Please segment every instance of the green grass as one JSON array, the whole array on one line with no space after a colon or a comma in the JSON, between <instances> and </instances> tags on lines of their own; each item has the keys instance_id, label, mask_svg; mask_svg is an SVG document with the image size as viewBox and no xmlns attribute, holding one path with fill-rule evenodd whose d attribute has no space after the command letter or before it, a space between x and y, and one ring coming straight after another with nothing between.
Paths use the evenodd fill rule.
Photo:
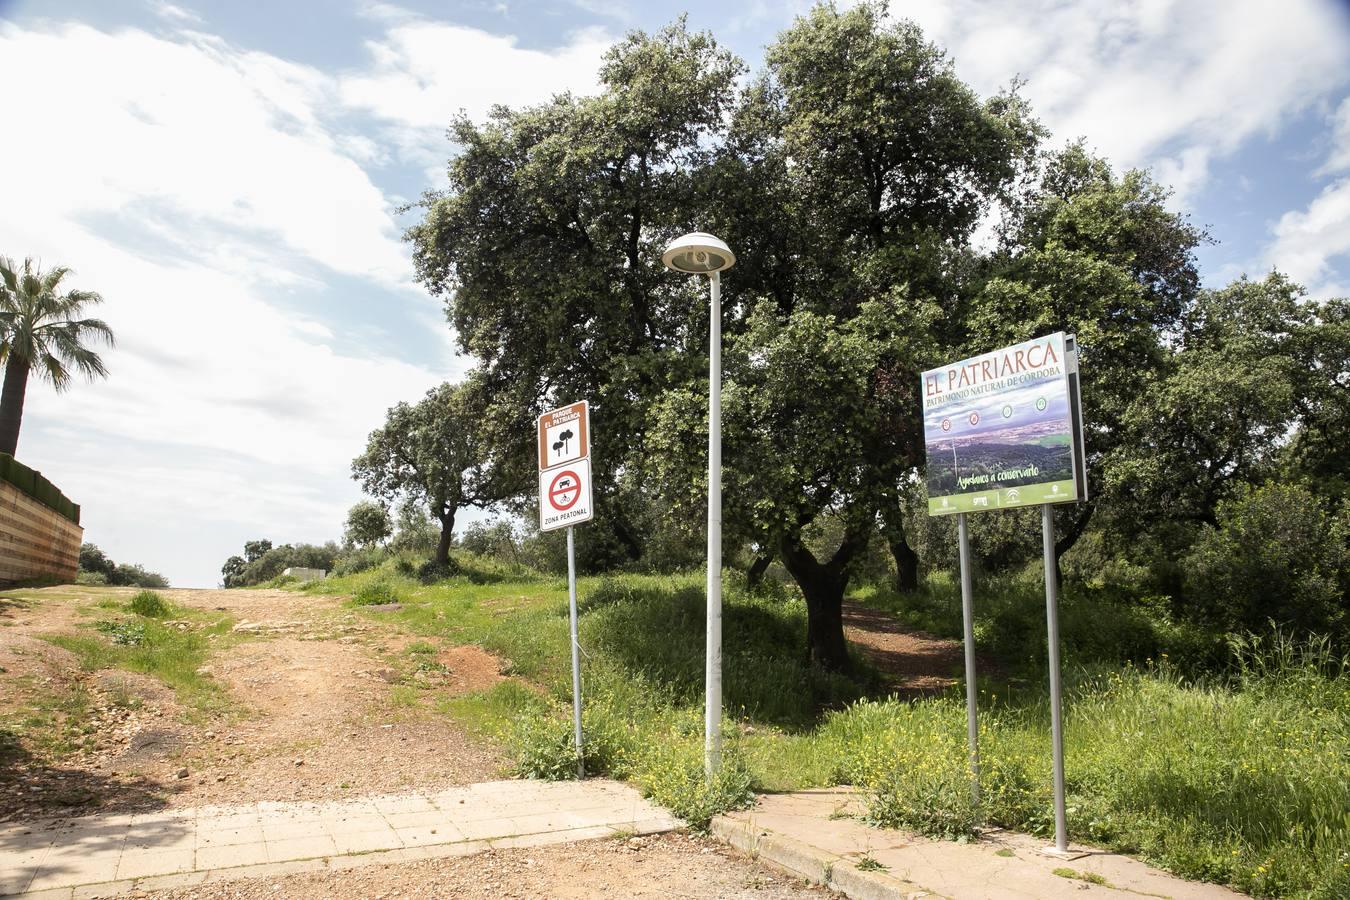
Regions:
<instances>
[{"instance_id":1,"label":"green grass","mask_svg":"<svg viewBox=\"0 0 1350 900\"><path fill-rule=\"evenodd\" d=\"M153 618L166 618L170 612L170 606L163 596L151 590L142 590L133 596L128 604L129 610L139 616Z\"/></svg>"},{"instance_id":2,"label":"green grass","mask_svg":"<svg viewBox=\"0 0 1350 900\"><path fill-rule=\"evenodd\" d=\"M174 690L177 700L195 714L221 711L229 705L225 693L209 676L199 673L211 650L232 638L230 617L174 607L157 594L155 602L137 601L150 592L141 592L126 607L157 610L157 619L138 615L134 618L101 619L73 634L46 635L42 638L75 654L84 671L115 669L139 672L155 677ZM185 627L160 621L170 616L184 623Z\"/></svg>"},{"instance_id":3,"label":"green grass","mask_svg":"<svg viewBox=\"0 0 1350 900\"><path fill-rule=\"evenodd\" d=\"M980 699L984 804L972 805L966 772L965 713L961 692L914 702L875 697L876 681L864 666L856 678L825 675L804 662L805 606L794 595L752 595L729 578L724 597L724 770L716 783L706 786L702 772L703 599L698 575L583 578L579 583L587 771L629 780L697 826L759 791L853 783L866 793L869 821L963 839L979 824L994 824L1046 836L1053 832L1048 713L1035 650L1013 644L1019 634L1032 644L1044 600L1032 584L1010 580L983 603L982 646L1018 677L1009 684L986 683ZM1101 619L1119 606L1102 595L1066 595L1066 746L1071 836L1143 857L1185 876L1227 883L1259 896L1350 897L1350 673L1325 647L1238 647L1239 665L1222 675L1187 680L1171 660L1211 640L1175 630L1161 619ZM445 643L476 643L510 661L515 677L475 696L437 699L434 708L506 743L521 774L550 778L575 777L570 718L570 674L565 585L561 579L529 575L496 581L464 576L425 586L386 567L323 583L322 590L352 595L377 580L395 586L404 608L374 615ZM937 578L901 611L908 621L949 634L951 582ZM1127 653L1112 642L1133 637L1139 642ZM889 595L871 592L866 601L885 606ZM1111 659L1141 655L1139 665L1112 663ZM1196 654L1211 671L1212 647Z\"/></svg>"},{"instance_id":4,"label":"green grass","mask_svg":"<svg viewBox=\"0 0 1350 900\"><path fill-rule=\"evenodd\" d=\"M1109 881L1099 874L1091 872L1079 871L1066 867L1058 867L1053 870L1054 875L1067 879L1078 880L1097 885L1111 887Z\"/></svg>"}]
</instances>

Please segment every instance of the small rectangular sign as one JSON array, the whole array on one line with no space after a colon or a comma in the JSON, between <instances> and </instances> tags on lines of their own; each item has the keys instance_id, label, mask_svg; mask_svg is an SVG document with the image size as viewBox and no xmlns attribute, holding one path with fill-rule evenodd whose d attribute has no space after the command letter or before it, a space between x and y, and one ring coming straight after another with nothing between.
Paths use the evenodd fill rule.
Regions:
<instances>
[{"instance_id":1,"label":"small rectangular sign","mask_svg":"<svg viewBox=\"0 0 1350 900\"><path fill-rule=\"evenodd\" d=\"M1086 497L1074 337L1059 332L921 373L921 394L923 398L929 515L940 515L1076 501Z\"/></svg>"},{"instance_id":2,"label":"small rectangular sign","mask_svg":"<svg viewBox=\"0 0 1350 900\"><path fill-rule=\"evenodd\" d=\"M540 517L540 531L549 531L589 521L593 518L593 512L590 459L579 459L572 462L550 468L539 473Z\"/></svg>"},{"instance_id":3,"label":"small rectangular sign","mask_svg":"<svg viewBox=\"0 0 1350 900\"><path fill-rule=\"evenodd\" d=\"M587 401L581 401L545 413L538 417L538 469L543 470L589 457L589 409Z\"/></svg>"}]
</instances>

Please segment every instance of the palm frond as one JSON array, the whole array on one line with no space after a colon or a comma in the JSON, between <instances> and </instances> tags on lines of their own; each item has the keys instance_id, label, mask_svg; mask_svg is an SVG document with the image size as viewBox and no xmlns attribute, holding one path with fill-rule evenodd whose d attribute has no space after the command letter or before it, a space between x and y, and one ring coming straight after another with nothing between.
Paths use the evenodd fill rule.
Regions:
<instances>
[{"instance_id":1,"label":"palm frond","mask_svg":"<svg viewBox=\"0 0 1350 900\"><path fill-rule=\"evenodd\" d=\"M67 387L70 380L70 374L64 362L53 353L48 352L40 354L38 374L50 383L57 392L63 392Z\"/></svg>"},{"instance_id":2,"label":"palm frond","mask_svg":"<svg viewBox=\"0 0 1350 900\"><path fill-rule=\"evenodd\" d=\"M103 299L97 292L77 289L60 293L61 283L72 270L60 266L44 271L30 258L25 259L21 268L8 258L0 259L0 362L25 361L39 377L48 381L59 391L66 389L75 371L91 379L107 376L107 369L100 355L87 345L93 341L113 346L115 341L112 329L100 318L75 318L85 307L101 303Z\"/></svg>"}]
</instances>

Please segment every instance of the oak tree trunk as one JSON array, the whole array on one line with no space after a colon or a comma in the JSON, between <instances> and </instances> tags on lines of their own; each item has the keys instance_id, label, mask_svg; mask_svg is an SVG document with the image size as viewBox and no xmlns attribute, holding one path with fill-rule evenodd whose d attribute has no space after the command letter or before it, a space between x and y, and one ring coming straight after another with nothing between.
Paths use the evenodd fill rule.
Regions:
<instances>
[{"instance_id":1,"label":"oak tree trunk","mask_svg":"<svg viewBox=\"0 0 1350 900\"><path fill-rule=\"evenodd\" d=\"M916 591L919 585L919 560L917 554L908 541L903 522L903 514L897 500L895 505L886 511L883 517L883 532L896 566L896 575L895 588L902 593L910 593Z\"/></svg>"},{"instance_id":2,"label":"oak tree trunk","mask_svg":"<svg viewBox=\"0 0 1350 900\"><path fill-rule=\"evenodd\" d=\"M867 545L868 529L855 527L847 533L839 548L827 563L822 563L800 542L800 535L787 535L782 542L783 563L802 591L807 607L807 650L809 661L829 671L845 672L851 669L842 622L842 603L849 579L849 564Z\"/></svg>"},{"instance_id":3,"label":"oak tree trunk","mask_svg":"<svg viewBox=\"0 0 1350 900\"><path fill-rule=\"evenodd\" d=\"M30 365L27 360L22 360L11 356L6 365L3 387L3 391L0 395L0 451L15 456L22 417Z\"/></svg>"},{"instance_id":4,"label":"oak tree trunk","mask_svg":"<svg viewBox=\"0 0 1350 900\"><path fill-rule=\"evenodd\" d=\"M755 558L748 570L746 575L747 585L751 588L757 587L761 582L765 573L772 562L772 557L766 553Z\"/></svg>"},{"instance_id":5,"label":"oak tree trunk","mask_svg":"<svg viewBox=\"0 0 1350 900\"><path fill-rule=\"evenodd\" d=\"M455 513L438 516L441 526L441 530L433 562L438 566L449 566L449 553L453 540L453 530L455 519Z\"/></svg>"}]
</instances>

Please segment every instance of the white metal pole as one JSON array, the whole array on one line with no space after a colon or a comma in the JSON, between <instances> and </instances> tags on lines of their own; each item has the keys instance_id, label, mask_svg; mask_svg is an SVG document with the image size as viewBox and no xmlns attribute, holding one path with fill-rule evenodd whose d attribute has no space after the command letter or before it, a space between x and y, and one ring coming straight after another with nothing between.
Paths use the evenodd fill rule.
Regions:
<instances>
[{"instance_id":1,"label":"white metal pole","mask_svg":"<svg viewBox=\"0 0 1350 900\"><path fill-rule=\"evenodd\" d=\"M978 739L976 662L973 623L973 612L972 579L966 513L958 513L959 562L962 603L968 723L968 741L972 799L977 806L980 801L980 776Z\"/></svg>"},{"instance_id":2,"label":"white metal pole","mask_svg":"<svg viewBox=\"0 0 1350 900\"><path fill-rule=\"evenodd\" d=\"M578 637L578 617L576 589L575 556L573 526L567 526L568 586L571 642L574 718L574 741L577 758L577 777L585 778L582 725L582 703L579 644Z\"/></svg>"},{"instance_id":3,"label":"white metal pole","mask_svg":"<svg viewBox=\"0 0 1350 900\"><path fill-rule=\"evenodd\" d=\"M709 355L709 446L708 483L706 615L705 773L710 781L720 767L721 745L721 695L722 673L721 646L722 615L721 580L722 529L721 524L721 304L720 272L710 274L711 288Z\"/></svg>"},{"instance_id":4,"label":"white metal pole","mask_svg":"<svg viewBox=\"0 0 1350 900\"><path fill-rule=\"evenodd\" d=\"M1065 784L1061 700L1059 634L1057 616L1058 588L1056 574L1053 508L1051 504L1042 504L1044 573L1047 611L1049 676L1050 690L1055 819L1056 826L1055 849L1064 854L1068 849L1065 803Z\"/></svg>"}]
</instances>

